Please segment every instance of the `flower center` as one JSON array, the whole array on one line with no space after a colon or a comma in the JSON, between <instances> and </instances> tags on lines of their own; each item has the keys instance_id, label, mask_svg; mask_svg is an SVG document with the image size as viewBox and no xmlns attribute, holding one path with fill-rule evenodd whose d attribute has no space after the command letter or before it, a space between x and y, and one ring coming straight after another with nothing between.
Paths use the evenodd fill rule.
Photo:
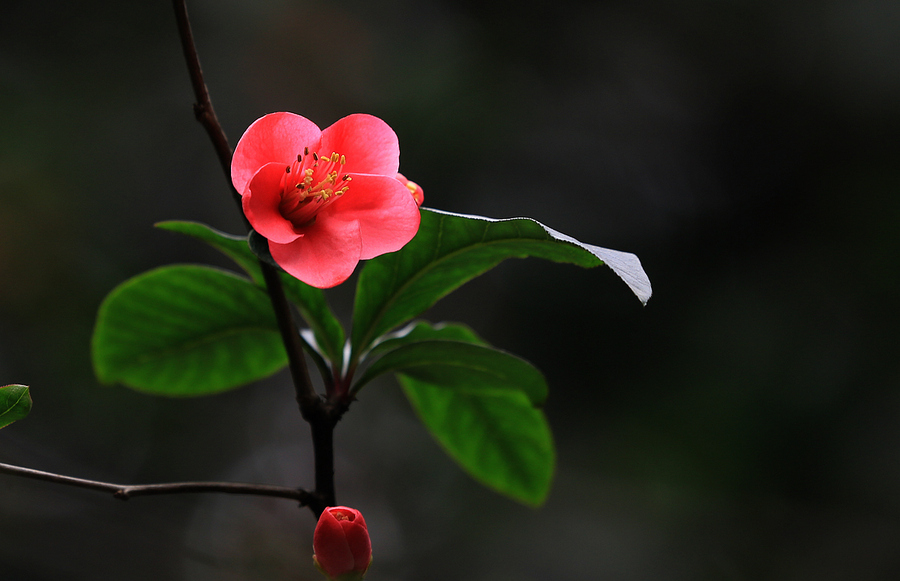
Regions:
<instances>
[{"instance_id":1,"label":"flower center","mask_svg":"<svg viewBox=\"0 0 900 581\"><path fill-rule=\"evenodd\" d=\"M355 515L346 513L342 511L333 511L332 513L336 520L341 521L353 521Z\"/></svg>"},{"instance_id":2,"label":"flower center","mask_svg":"<svg viewBox=\"0 0 900 581\"><path fill-rule=\"evenodd\" d=\"M280 213L297 227L310 224L321 210L348 191L351 178L348 174L343 174L342 170L346 160L345 156L335 152L327 156L320 156L306 148L303 154L298 154L296 160L287 166L282 182L282 200L279 207Z\"/></svg>"}]
</instances>

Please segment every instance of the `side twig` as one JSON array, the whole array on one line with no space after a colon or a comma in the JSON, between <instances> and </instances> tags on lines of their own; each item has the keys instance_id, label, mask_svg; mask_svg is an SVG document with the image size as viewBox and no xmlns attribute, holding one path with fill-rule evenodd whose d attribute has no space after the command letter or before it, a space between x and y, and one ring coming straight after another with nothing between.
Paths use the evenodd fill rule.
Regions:
<instances>
[{"instance_id":1,"label":"side twig","mask_svg":"<svg viewBox=\"0 0 900 581\"><path fill-rule=\"evenodd\" d=\"M311 509L317 518L327 506L335 505L332 437L335 424L347 407L330 406L317 394L312 384L303 350L303 341L299 334L277 270L266 262L259 261L289 359L289 364L302 416L310 423L313 435L316 475L316 491L259 484L221 482L185 482L133 485L125 485L78 478L23 467L0 463L0 473L111 493L116 498L123 500L140 496L183 493L205 493L212 492L276 497L294 500ZM213 109L201 70L184 0L173 0L179 33L192 84L197 101L194 106L195 115L211 139L235 201L241 209L241 197L231 184L230 169L233 152Z\"/></svg>"},{"instance_id":2,"label":"side twig","mask_svg":"<svg viewBox=\"0 0 900 581\"><path fill-rule=\"evenodd\" d=\"M212 492L277 497L298 501L301 506L309 506L318 503L318 498L307 490L268 485L224 482L185 482L133 485L117 484L78 478L1 463L0 472L13 475L110 493L117 499L127 500L133 497L155 495L183 493L205 493Z\"/></svg>"}]
</instances>

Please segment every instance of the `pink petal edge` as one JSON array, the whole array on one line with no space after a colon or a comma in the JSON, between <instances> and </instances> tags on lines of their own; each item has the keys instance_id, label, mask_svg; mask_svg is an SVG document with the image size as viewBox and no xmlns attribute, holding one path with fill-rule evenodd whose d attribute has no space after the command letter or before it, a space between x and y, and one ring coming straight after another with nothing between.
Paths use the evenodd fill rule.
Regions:
<instances>
[{"instance_id":1,"label":"pink petal edge","mask_svg":"<svg viewBox=\"0 0 900 581\"><path fill-rule=\"evenodd\" d=\"M319 147L319 155L326 155L336 152L345 156L346 160L343 171L349 173L373 174L395 176L399 167L399 142L396 134L385 121L373 116L365 114L353 114L340 119L330 126L323 130Z\"/></svg>"},{"instance_id":2,"label":"pink petal edge","mask_svg":"<svg viewBox=\"0 0 900 581\"><path fill-rule=\"evenodd\" d=\"M421 219L418 207L408 188L393 177L369 175L354 175L349 192L323 211L337 220L356 220L359 224L361 242L361 259L369 259L387 253L397 251L410 241L417 233Z\"/></svg>"},{"instance_id":3,"label":"pink petal edge","mask_svg":"<svg viewBox=\"0 0 900 581\"><path fill-rule=\"evenodd\" d=\"M313 224L304 229L304 236L288 244L279 244L269 241L269 247L273 258L283 269L296 278L312 286L319 288L331 288L345 281L353 272L360 259L361 242L358 222L354 220L347 221L330 219L320 213Z\"/></svg>"},{"instance_id":4,"label":"pink petal edge","mask_svg":"<svg viewBox=\"0 0 900 581\"><path fill-rule=\"evenodd\" d=\"M311 121L302 116L287 112L278 112L263 116L250 125L238 142L232 159L231 174L234 186L241 195L245 194L250 180L265 163L276 162L288 164L308 147L312 150L319 148L320 129Z\"/></svg>"}]
</instances>

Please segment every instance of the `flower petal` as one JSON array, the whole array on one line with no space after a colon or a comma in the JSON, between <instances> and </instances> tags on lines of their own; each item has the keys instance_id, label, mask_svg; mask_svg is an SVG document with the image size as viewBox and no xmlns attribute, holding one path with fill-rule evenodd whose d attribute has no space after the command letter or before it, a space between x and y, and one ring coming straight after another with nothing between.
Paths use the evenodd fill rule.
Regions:
<instances>
[{"instance_id":1,"label":"flower petal","mask_svg":"<svg viewBox=\"0 0 900 581\"><path fill-rule=\"evenodd\" d=\"M244 195L251 179L264 164L271 162L278 162L288 165L308 146L311 150L317 149L321 130L311 121L294 113L280 112L265 115L249 126L239 141L233 155L231 171L233 184L240 194Z\"/></svg>"},{"instance_id":2,"label":"flower petal","mask_svg":"<svg viewBox=\"0 0 900 581\"><path fill-rule=\"evenodd\" d=\"M322 514L314 532L313 547L316 559L320 565L330 577L338 576L354 569L354 557L348 543L341 523L330 511L326 510Z\"/></svg>"},{"instance_id":3,"label":"flower petal","mask_svg":"<svg viewBox=\"0 0 900 581\"><path fill-rule=\"evenodd\" d=\"M281 244L287 244L304 235L302 232L297 232L291 222L282 215L279 208L282 198L281 194L282 190L281 181L285 173L284 165L280 163L269 163L262 167L253 177L249 183L246 194L242 198L242 204L245 215L250 223L257 232L269 240Z\"/></svg>"},{"instance_id":4,"label":"flower petal","mask_svg":"<svg viewBox=\"0 0 900 581\"><path fill-rule=\"evenodd\" d=\"M346 538L349 549L353 555L354 563L353 569L364 571L368 568L372 555L371 542L364 521L360 524L358 521L362 516L358 514L354 521L340 521Z\"/></svg>"},{"instance_id":5,"label":"flower petal","mask_svg":"<svg viewBox=\"0 0 900 581\"><path fill-rule=\"evenodd\" d=\"M358 222L361 240L360 259L370 259L385 253L397 251L412 239L418 231L420 215L417 205L409 190L393 176L369 175L353 174L349 191L321 212L332 219L343 220L351 219Z\"/></svg>"},{"instance_id":6,"label":"flower petal","mask_svg":"<svg viewBox=\"0 0 900 581\"><path fill-rule=\"evenodd\" d=\"M359 223L354 220L334 220L320 213L311 225L303 228L303 236L288 244L280 244L270 241L269 246L273 258L283 269L296 278L312 286L319 288L329 288L344 282L352 273L360 259L361 244Z\"/></svg>"},{"instance_id":7,"label":"flower petal","mask_svg":"<svg viewBox=\"0 0 900 581\"><path fill-rule=\"evenodd\" d=\"M394 176L399 168L399 143L395 133L382 119L366 114L353 114L339 120L322 131L321 141L318 150L320 155L328 155L335 151L345 156L346 162L343 169L344 173L354 173L373 174Z\"/></svg>"}]
</instances>

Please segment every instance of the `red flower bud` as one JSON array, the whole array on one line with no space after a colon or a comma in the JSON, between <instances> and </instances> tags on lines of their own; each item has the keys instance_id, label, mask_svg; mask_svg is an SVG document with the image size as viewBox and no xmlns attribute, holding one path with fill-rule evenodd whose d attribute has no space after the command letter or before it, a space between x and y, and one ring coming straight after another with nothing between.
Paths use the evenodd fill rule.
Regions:
<instances>
[{"instance_id":1,"label":"red flower bud","mask_svg":"<svg viewBox=\"0 0 900 581\"><path fill-rule=\"evenodd\" d=\"M414 182L410 181L401 173L397 173L396 176L397 180L408 188L413 196L413 197L416 202L417 206L421 206L424 200L424 195L423 188Z\"/></svg>"},{"instance_id":2,"label":"red flower bud","mask_svg":"<svg viewBox=\"0 0 900 581\"><path fill-rule=\"evenodd\" d=\"M364 518L359 511L348 507L339 506L327 508L320 517L314 533L313 545L314 551L313 559L318 569L330 580L357 581L363 578L372 560L371 543Z\"/></svg>"}]
</instances>

